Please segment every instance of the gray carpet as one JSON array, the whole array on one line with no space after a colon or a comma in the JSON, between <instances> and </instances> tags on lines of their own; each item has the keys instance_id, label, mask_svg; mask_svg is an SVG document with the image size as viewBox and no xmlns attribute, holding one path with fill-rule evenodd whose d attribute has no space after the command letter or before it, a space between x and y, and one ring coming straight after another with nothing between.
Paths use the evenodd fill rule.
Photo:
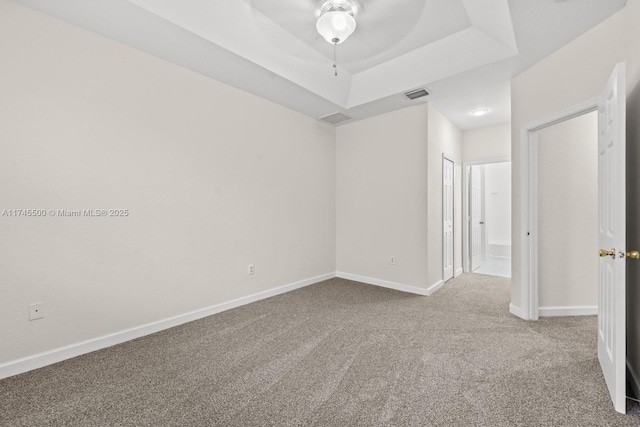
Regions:
<instances>
[{"instance_id":1,"label":"gray carpet","mask_svg":"<svg viewBox=\"0 0 640 427\"><path fill-rule=\"evenodd\" d=\"M596 357L596 317L550 318L528 323L508 314L509 279L482 275L465 275L453 280L431 297L420 297L340 279L334 279L48 367L0 381L0 426L365 426L525 426L605 426L640 425L639 415L618 415L612 407Z\"/></svg>"}]
</instances>

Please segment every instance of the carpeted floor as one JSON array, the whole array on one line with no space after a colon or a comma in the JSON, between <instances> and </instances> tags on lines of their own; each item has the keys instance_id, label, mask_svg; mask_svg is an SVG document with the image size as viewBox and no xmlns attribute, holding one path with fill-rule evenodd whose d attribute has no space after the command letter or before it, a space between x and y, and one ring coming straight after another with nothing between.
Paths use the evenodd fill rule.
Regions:
<instances>
[{"instance_id":1,"label":"carpeted floor","mask_svg":"<svg viewBox=\"0 0 640 427\"><path fill-rule=\"evenodd\" d=\"M0 381L0 426L475 426L613 426L640 425L639 415L620 415L614 412L596 357L596 317L548 318L528 323L508 314L509 279L467 274L450 281L432 297L420 297L340 279L334 279L71 360Z\"/></svg>"}]
</instances>

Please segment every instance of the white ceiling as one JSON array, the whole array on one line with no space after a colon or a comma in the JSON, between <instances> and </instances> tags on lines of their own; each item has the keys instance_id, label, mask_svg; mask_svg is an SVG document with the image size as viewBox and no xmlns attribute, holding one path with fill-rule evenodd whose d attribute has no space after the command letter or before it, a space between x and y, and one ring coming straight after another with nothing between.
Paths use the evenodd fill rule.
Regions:
<instances>
[{"instance_id":1,"label":"white ceiling","mask_svg":"<svg viewBox=\"0 0 640 427\"><path fill-rule=\"evenodd\" d=\"M76 0L17 0L22 3L157 56L316 118L338 112L360 119L422 102L430 102L463 130L510 122L510 79L625 6L626 0L356 0L357 28L353 35L337 48L339 76L334 77L332 65L333 47L316 32L315 25L321 0L120 0L98 1ZM408 100L402 93L420 87L426 88L431 95L415 101ZM472 117L469 112L480 107L488 108L491 112L483 117Z\"/></svg>"}]
</instances>

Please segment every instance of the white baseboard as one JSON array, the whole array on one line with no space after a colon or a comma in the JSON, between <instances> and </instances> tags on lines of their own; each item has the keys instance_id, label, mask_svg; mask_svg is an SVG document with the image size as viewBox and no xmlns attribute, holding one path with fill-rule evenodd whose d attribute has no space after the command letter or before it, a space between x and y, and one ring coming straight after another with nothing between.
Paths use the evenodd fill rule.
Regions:
<instances>
[{"instance_id":1,"label":"white baseboard","mask_svg":"<svg viewBox=\"0 0 640 427\"><path fill-rule=\"evenodd\" d=\"M509 308L509 312L514 315L522 319L525 319L521 308L516 306L512 303L510 303Z\"/></svg>"},{"instance_id":2,"label":"white baseboard","mask_svg":"<svg viewBox=\"0 0 640 427\"><path fill-rule=\"evenodd\" d=\"M463 270L464 269L460 268L456 270L454 274L454 277L457 277L463 274Z\"/></svg>"},{"instance_id":3,"label":"white baseboard","mask_svg":"<svg viewBox=\"0 0 640 427\"><path fill-rule=\"evenodd\" d=\"M345 279L373 285L405 292L425 296L430 295L429 290L414 286L397 283L353 274L342 272L336 272L336 277L343 278Z\"/></svg>"},{"instance_id":4,"label":"white baseboard","mask_svg":"<svg viewBox=\"0 0 640 427\"><path fill-rule=\"evenodd\" d=\"M105 348L138 338L231 309L307 286L336 277L335 272L303 280L279 287L198 310L121 331L30 356L0 364L0 379L12 376Z\"/></svg>"},{"instance_id":5,"label":"white baseboard","mask_svg":"<svg viewBox=\"0 0 640 427\"><path fill-rule=\"evenodd\" d=\"M554 306L552 307L539 307L538 312L539 317L566 316L573 316L598 315L598 306Z\"/></svg>"},{"instance_id":6,"label":"white baseboard","mask_svg":"<svg viewBox=\"0 0 640 427\"><path fill-rule=\"evenodd\" d=\"M445 282L443 280L439 280L439 281L428 288L427 291L426 295L429 296L430 296L442 287L443 287Z\"/></svg>"}]
</instances>

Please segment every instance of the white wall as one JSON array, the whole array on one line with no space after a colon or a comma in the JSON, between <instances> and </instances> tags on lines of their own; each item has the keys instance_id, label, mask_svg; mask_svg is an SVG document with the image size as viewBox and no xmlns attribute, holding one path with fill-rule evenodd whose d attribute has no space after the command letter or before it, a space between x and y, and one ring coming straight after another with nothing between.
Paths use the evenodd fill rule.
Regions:
<instances>
[{"instance_id":1,"label":"white wall","mask_svg":"<svg viewBox=\"0 0 640 427\"><path fill-rule=\"evenodd\" d=\"M427 122L428 109L425 103L418 106L408 108L338 127L336 132L337 172L337 270L341 272L426 289L428 285L427 276L427 141L428 137ZM389 260L392 255L396 258L396 265L391 265Z\"/></svg>"},{"instance_id":2,"label":"white wall","mask_svg":"<svg viewBox=\"0 0 640 427\"><path fill-rule=\"evenodd\" d=\"M0 0L0 189L2 209L129 209L127 218L51 218L0 217L0 363L71 344L335 271L335 130L312 119L11 2ZM46 318L28 322L28 304L44 301ZM248 263L256 265L256 275L248 276L246 272ZM398 209L397 223L405 221L405 209Z\"/></svg>"},{"instance_id":3,"label":"white wall","mask_svg":"<svg viewBox=\"0 0 640 427\"><path fill-rule=\"evenodd\" d=\"M501 257L510 257L511 247L511 166L510 162L484 164L485 184L485 230L487 237L487 251L488 255Z\"/></svg>"},{"instance_id":4,"label":"white wall","mask_svg":"<svg viewBox=\"0 0 640 427\"><path fill-rule=\"evenodd\" d=\"M484 160L507 159L511 157L511 125L509 124L495 126L465 131L462 134L462 162L475 162Z\"/></svg>"},{"instance_id":5,"label":"white wall","mask_svg":"<svg viewBox=\"0 0 640 427\"><path fill-rule=\"evenodd\" d=\"M337 128L337 271L362 279L366 278L428 290L442 283L442 157L444 152L455 164L455 254L454 261L456 270L461 270L461 133L454 125L433 107L424 104L374 117ZM396 258L396 265L389 264L390 255Z\"/></svg>"},{"instance_id":6,"label":"white wall","mask_svg":"<svg viewBox=\"0 0 640 427\"><path fill-rule=\"evenodd\" d=\"M454 162L454 244L455 248L454 259L454 269L458 275L462 269L462 223L461 219L462 205L462 173L461 154L462 136L461 131L457 128L443 115L435 107L429 106L428 123L428 261L428 282L433 286L442 280L443 276L442 245L443 232L442 211L442 154Z\"/></svg>"},{"instance_id":7,"label":"white wall","mask_svg":"<svg viewBox=\"0 0 640 427\"><path fill-rule=\"evenodd\" d=\"M597 111L537 131L538 177L538 257L539 307L597 306L598 262L598 205L597 136L598 128Z\"/></svg>"}]
</instances>

